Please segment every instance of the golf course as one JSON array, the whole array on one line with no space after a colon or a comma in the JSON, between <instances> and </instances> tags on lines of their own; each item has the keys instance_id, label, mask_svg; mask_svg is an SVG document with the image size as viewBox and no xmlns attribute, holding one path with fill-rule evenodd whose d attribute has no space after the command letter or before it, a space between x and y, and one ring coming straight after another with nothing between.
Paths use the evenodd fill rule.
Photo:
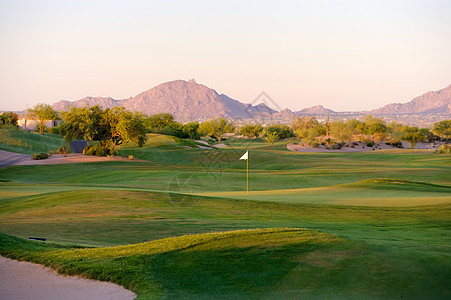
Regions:
<instances>
[{"instance_id":1,"label":"golf course","mask_svg":"<svg viewBox=\"0 0 451 300\"><path fill-rule=\"evenodd\" d=\"M13 259L33 262L47 266L60 273L116 283L137 294L137 299L322 299L449 299L451 294L451 155L435 153L431 150L400 149L345 153L306 153L289 151L286 146L291 140L277 140L270 150L264 140L231 138L221 141L221 147L149 132L143 148L132 144L121 144L117 155L130 159L67 164L11 165L0 169L0 255ZM59 135L43 135L15 130L1 130L0 149L29 155L58 148L64 141ZM249 193L246 192L246 163L249 164ZM27 239L30 237L46 238L46 242ZM239 160L249 150L249 161Z\"/></svg>"}]
</instances>

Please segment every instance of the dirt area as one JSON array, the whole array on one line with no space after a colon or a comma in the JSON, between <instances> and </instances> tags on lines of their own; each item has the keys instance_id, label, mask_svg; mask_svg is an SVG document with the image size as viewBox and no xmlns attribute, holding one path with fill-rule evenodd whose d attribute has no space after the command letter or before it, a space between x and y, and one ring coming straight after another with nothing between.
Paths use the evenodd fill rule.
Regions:
<instances>
[{"instance_id":1,"label":"dirt area","mask_svg":"<svg viewBox=\"0 0 451 300\"><path fill-rule=\"evenodd\" d=\"M92 162L107 161L130 161L128 158L120 157L119 156L107 157L87 156L82 154L71 153L66 157L61 154L55 154L50 156L46 159L36 160L31 159L31 155L20 154L4 151L0 151L0 167L4 167L10 165L38 165L55 164L78 163ZM145 161L141 160L135 159L132 161Z\"/></svg>"},{"instance_id":2,"label":"dirt area","mask_svg":"<svg viewBox=\"0 0 451 300\"><path fill-rule=\"evenodd\" d=\"M111 283L85 279L77 276L66 276L58 274L53 270L37 264L26 262L21 262L0 256L0 299L17 300L22 299L44 300L61 299L69 300L82 299L96 299L100 300L107 299L132 299L136 298L136 294L118 285Z\"/></svg>"},{"instance_id":3,"label":"dirt area","mask_svg":"<svg viewBox=\"0 0 451 300\"><path fill-rule=\"evenodd\" d=\"M16 153L9 152L0 150L0 168L5 167L10 165L14 165L19 163L30 159L30 155L28 155Z\"/></svg>"},{"instance_id":4,"label":"dirt area","mask_svg":"<svg viewBox=\"0 0 451 300\"><path fill-rule=\"evenodd\" d=\"M368 147L365 142L354 144L354 148L345 146L340 149L327 149L325 145L319 145L316 149L306 144L304 145L300 144L291 143L286 146L288 150L292 151L301 152L355 152L379 150L386 150L407 149L411 148L409 142L402 142L403 148L399 148L389 145L387 145L383 142L375 143L374 147ZM437 149L441 143L424 143L418 142L414 149ZM347 143L352 144L353 143Z\"/></svg>"}]
</instances>

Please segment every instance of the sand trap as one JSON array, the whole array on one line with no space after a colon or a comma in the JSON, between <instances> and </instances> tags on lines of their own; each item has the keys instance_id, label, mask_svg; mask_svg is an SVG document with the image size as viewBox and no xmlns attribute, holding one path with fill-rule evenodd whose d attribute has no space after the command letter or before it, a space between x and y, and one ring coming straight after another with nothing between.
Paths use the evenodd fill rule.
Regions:
<instances>
[{"instance_id":1,"label":"sand trap","mask_svg":"<svg viewBox=\"0 0 451 300\"><path fill-rule=\"evenodd\" d=\"M58 300L62 299L66 300L97 299L134 299L137 295L119 285L111 283L85 279L77 276L65 276L57 274L54 270L32 263L13 260L0 256L0 299L17 300L25 300L29 299L38 300Z\"/></svg>"},{"instance_id":2,"label":"sand trap","mask_svg":"<svg viewBox=\"0 0 451 300\"><path fill-rule=\"evenodd\" d=\"M214 147L219 148L223 148L228 147L228 146L222 143L217 144L213 145Z\"/></svg>"},{"instance_id":3,"label":"sand trap","mask_svg":"<svg viewBox=\"0 0 451 300\"><path fill-rule=\"evenodd\" d=\"M397 147L387 145L383 142L379 142L377 147L368 147L365 142L359 143L354 148L350 147L344 147L340 149L326 149L326 147L322 145L316 148L308 145L302 146L302 144L296 144L290 143L286 145L286 148L291 151L300 152L338 152L336 153L345 152L352 152L373 151L373 148L377 151L378 150L396 150L409 149L411 145L407 142L402 141L403 148L395 148ZM437 149L441 143L424 143L418 142L414 149L427 149L431 150L433 149Z\"/></svg>"}]
</instances>

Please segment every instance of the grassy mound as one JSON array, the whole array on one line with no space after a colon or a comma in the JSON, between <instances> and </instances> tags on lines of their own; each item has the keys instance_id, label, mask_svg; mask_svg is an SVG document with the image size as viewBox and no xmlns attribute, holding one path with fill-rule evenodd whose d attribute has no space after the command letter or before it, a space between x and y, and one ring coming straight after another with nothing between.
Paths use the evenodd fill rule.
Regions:
<instances>
[{"instance_id":1,"label":"grassy mound","mask_svg":"<svg viewBox=\"0 0 451 300\"><path fill-rule=\"evenodd\" d=\"M88 278L117 283L137 293L139 299L166 298L246 299L265 298L332 298L336 299L363 298L396 298L400 297L438 299L450 295L446 283L450 272L449 268L443 268L443 260L429 261L426 267L426 257L381 249L371 249L365 244L352 242L334 235L300 228L270 228L189 235L132 245L103 248L85 248L24 240L0 233L0 254L12 258L31 261L49 266L64 274L84 276Z\"/></svg>"},{"instance_id":2,"label":"grassy mound","mask_svg":"<svg viewBox=\"0 0 451 300\"><path fill-rule=\"evenodd\" d=\"M343 240L334 235L301 229L284 228L225 232L184 236L176 238L171 238L133 245L105 248L89 249L74 249L69 246L32 242L5 235L0 235L0 254L13 258L29 260L49 266L65 274L73 275L77 274L90 278L118 283L136 292L142 297L156 297L164 295L171 297L217 297L221 298L254 296L265 293L268 288L279 281L297 264L295 259L311 254L319 258L322 252L341 244Z\"/></svg>"},{"instance_id":3,"label":"grassy mound","mask_svg":"<svg viewBox=\"0 0 451 300\"><path fill-rule=\"evenodd\" d=\"M354 187L361 188L378 189L399 190L425 192L431 191L437 193L451 193L451 186L434 184L429 183L425 182L420 182L408 180L385 178L377 178L373 179L370 179L359 181L355 183L341 185L344 187Z\"/></svg>"},{"instance_id":4,"label":"grassy mound","mask_svg":"<svg viewBox=\"0 0 451 300\"><path fill-rule=\"evenodd\" d=\"M56 150L66 142L60 135L58 135L47 133L43 135L18 129L0 129L0 150L26 154L40 153L42 152L47 153L52 150Z\"/></svg>"}]
</instances>

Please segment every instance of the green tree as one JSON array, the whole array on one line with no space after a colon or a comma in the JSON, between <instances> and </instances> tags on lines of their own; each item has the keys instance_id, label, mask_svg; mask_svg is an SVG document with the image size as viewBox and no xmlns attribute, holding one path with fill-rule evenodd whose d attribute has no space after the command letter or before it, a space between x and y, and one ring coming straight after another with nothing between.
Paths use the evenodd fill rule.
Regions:
<instances>
[{"instance_id":1,"label":"green tree","mask_svg":"<svg viewBox=\"0 0 451 300\"><path fill-rule=\"evenodd\" d=\"M340 141L343 142L349 141L351 140L354 133L354 132L353 128L351 124L347 122L344 122L341 120L337 121L335 121L331 123L331 131L332 135Z\"/></svg>"},{"instance_id":2,"label":"green tree","mask_svg":"<svg viewBox=\"0 0 451 300\"><path fill-rule=\"evenodd\" d=\"M265 135L265 140L269 145L269 149L271 152L271 148L273 144L278 138L278 133L276 132L266 132Z\"/></svg>"},{"instance_id":3,"label":"green tree","mask_svg":"<svg viewBox=\"0 0 451 300\"><path fill-rule=\"evenodd\" d=\"M144 125L144 122L142 114L136 113L132 113L123 109L119 114L116 125L112 124L115 129L114 134L120 141L130 141L136 144L140 147L144 145L147 139L146 133L146 129Z\"/></svg>"},{"instance_id":4,"label":"green tree","mask_svg":"<svg viewBox=\"0 0 451 300\"><path fill-rule=\"evenodd\" d=\"M403 129L403 125L400 123L394 121L387 125L388 137L390 143L394 144L398 143L403 139L404 135Z\"/></svg>"},{"instance_id":5,"label":"green tree","mask_svg":"<svg viewBox=\"0 0 451 300\"><path fill-rule=\"evenodd\" d=\"M8 125L17 126L18 124L18 114L17 114L13 112L5 112L1 114L0 115L0 123L3 125Z\"/></svg>"},{"instance_id":6,"label":"green tree","mask_svg":"<svg viewBox=\"0 0 451 300\"><path fill-rule=\"evenodd\" d=\"M82 139L92 141L99 141L105 145L111 144L115 146L122 144L124 142L133 142L137 144L141 147L145 142L147 138L144 123L144 115L139 113L132 113L121 107L108 108L104 110L99 106L85 107L79 108L73 107L62 114L64 122L61 126L61 132L68 141L78 139Z\"/></svg>"},{"instance_id":7,"label":"green tree","mask_svg":"<svg viewBox=\"0 0 451 300\"><path fill-rule=\"evenodd\" d=\"M227 120L221 117L220 118L207 121L203 123L199 126L199 132L203 135L212 137L219 141L221 141L222 140L225 133L233 132L234 128L233 124Z\"/></svg>"},{"instance_id":8,"label":"green tree","mask_svg":"<svg viewBox=\"0 0 451 300\"><path fill-rule=\"evenodd\" d=\"M150 129L156 130L158 131L174 122L174 118L171 114L167 113L161 113L150 116L146 121L146 126Z\"/></svg>"},{"instance_id":9,"label":"green tree","mask_svg":"<svg viewBox=\"0 0 451 300\"><path fill-rule=\"evenodd\" d=\"M410 144L410 148L413 149L418 141L420 141L421 137L421 133L418 127L414 127L404 126L403 130L404 134L403 140L408 141Z\"/></svg>"},{"instance_id":10,"label":"green tree","mask_svg":"<svg viewBox=\"0 0 451 300\"><path fill-rule=\"evenodd\" d=\"M441 137L442 138L451 138L451 120L442 120L444 121L437 122L435 123L432 131L437 135Z\"/></svg>"},{"instance_id":11,"label":"green tree","mask_svg":"<svg viewBox=\"0 0 451 300\"><path fill-rule=\"evenodd\" d=\"M261 126L257 124L255 125L247 124L240 128L240 134L244 136L246 136L250 139L251 138L256 138L261 134L263 130L262 126Z\"/></svg>"},{"instance_id":12,"label":"green tree","mask_svg":"<svg viewBox=\"0 0 451 300\"><path fill-rule=\"evenodd\" d=\"M28 109L27 117L38 121L41 135L44 135L44 132L45 122L51 120L58 120L60 119L57 112L49 105L44 103L39 103L30 109Z\"/></svg>"},{"instance_id":13,"label":"green tree","mask_svg":"<svg viewBox=\"0 0 451 300\"><path fill-rule=\"evenodd\" d=\"M292 124L292 128L296 136L302 141L310 143L314 141L317 136L321 136L326 134L326 127L318 122L315 117L309 117L303 116L300 118L298 117L293 119Z\"/></svg>"},{"instance_id":14,"label":"green tree","mask_svg":"<svg viewBox=\"0 0 451 300\"><path fill-rule=\"evenodd\" d=\"M276 133L279 139L283 139L290 138L294 136L294 134L291 128L287 125L284 125L277 124L266 127L265 130L264 128L265 133Z\"/></svg>"},{"instance_id":15,"label":"green tree","mask_svg":"<svg viewBox=\"0 0 451 300\"><path fill-rule=\"evenodd\" d=\"M182 127L183 132L185 136L185 138L196 139L200 138L199 132L198 131L199 127L199 123L197 122L191 122L184 124Z\"/></svg>"}]
</instances>

